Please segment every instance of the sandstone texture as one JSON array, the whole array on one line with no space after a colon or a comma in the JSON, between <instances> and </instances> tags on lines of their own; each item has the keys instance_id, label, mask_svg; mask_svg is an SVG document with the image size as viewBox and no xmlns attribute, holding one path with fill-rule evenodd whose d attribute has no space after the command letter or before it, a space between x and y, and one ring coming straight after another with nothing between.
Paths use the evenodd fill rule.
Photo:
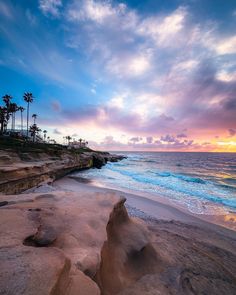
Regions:
<instances>
[{"instance_id":1,"label":"sandstone texture","mask_svg":"<svg viewBox=\"0 0 236 295\"><path fill-rule=\"evenodd\" d=\"M20 193L26 190L44 183L49 183L56 179L61 177L73 171L78 170L92 168L100 168L109 161L119 161L125 157L102 152L82 152L78 153L72 150L55 150L50 152L44 152L35 148L29 152L25 152L13 150L0 149L0 192L7 194L13 194Z\"/></svg>"},{"instance_id":2,"label":"sandstone texture","mask_svg":"<svg viewBox=\"0 0 236 295\"><path fill-rule=\"evenodd\" d=\"M25 294L30 295L63 294L72 295L76 294L91 295L100 294L99 286L92 279L99 268L101 249L106 238L106 225L114 205L119 201L119 197L106 194L88 194L80 195L70 192L55 192L51 194L29 194L1 196L1 201L7 197L8 204L0 208L0 294L15 295Z\"/></svg>"},{"instance_id":3,"label":"sandstone texture","mask_svg":"<svg viewBox=\"0 0 236 295\"><path fill-rule=\"evenodd\" d=\"M216 231L190 224L174 221L170 221L154 220L148 223L148 228L139 220L129 218L126 209L123 204L124 200L116 204L111 214L107 227L107 241L104 243L101 254L101 263L95 279L100 287L103 295L111 295L115 294L124 295L135 295L139 294L154 295L179 295L206 294L223 295L236 294L236 237L235 232L225 234L223 230Z\"/></svg>"},{"instance_id":4,"label":"sandstone texture","mask_svg":"<svg viewBox=\"0 0 236 295\"><path fill-rule=\"evenodd\" d=\"M20 294L35 295L116 295L146 295L199 294L230 295L236 294L236 240L234 232L215 231L196 225L173 221L154 220L147 222L143 220L129 217L125 207L125 200L120 194L107 192L104 188L104 192L91 192L55 191L48 193L34 193L15 195L1 195L0 220L0 295L11 295Z\"/></svg>"}]
</instances>

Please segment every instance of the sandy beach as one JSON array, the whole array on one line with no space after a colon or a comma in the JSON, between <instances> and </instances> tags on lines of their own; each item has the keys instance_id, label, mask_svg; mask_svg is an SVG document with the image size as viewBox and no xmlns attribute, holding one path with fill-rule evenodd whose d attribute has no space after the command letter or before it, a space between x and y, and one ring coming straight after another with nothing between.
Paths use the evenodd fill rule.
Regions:
<instances>
[{"instance_id":1,"label":"sandy beach","mask_svg":"<svg viewBox=\"0 0 236 295\"><path fill-rule=\"evenodd\" d=\"M130 214L146 220L158 219L167 221L174 220L187 223L194 223L202 226L206 226L213 229L221 229L226 232L228 228L233 236L236 229L236 217L234 213L226 215L213 215L193 214L171 202L167 199L160 196L158 198L155 194L155 200L152 195L147 193L128 190L121 190L103 187L100 183L93 182L81 177L70 175L58 180L53 183L53 187L62 190L66 190L80 192L111 192L123 196L127 199L126 204Z\"/></svg>"},{"instance_id":2,"label":"sandy beach","mask_svg":"<svg viewBox=\"0 0 236 295\"><path fill-rule=\"evenodd\" d=\"M66 176L49 185L45 185L31 189L19 195L0 195L1 204L0 245L1 254L0 294L21 294L36 295L41 294L66 295L74 295L78 294L87 295L113 295L117 294L124 295L159 294L163 295L178 294L207 294L210 289L212 294L227 295L236 293L236 233L232 230L198 218L169 205L129 193L95 186L82 179L77 179Z\"/></svg>"}]
</instances>

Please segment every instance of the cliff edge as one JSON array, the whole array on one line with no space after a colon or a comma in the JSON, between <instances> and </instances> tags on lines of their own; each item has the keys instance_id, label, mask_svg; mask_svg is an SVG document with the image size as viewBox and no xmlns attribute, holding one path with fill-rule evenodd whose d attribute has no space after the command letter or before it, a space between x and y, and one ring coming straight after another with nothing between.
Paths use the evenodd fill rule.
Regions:
<instances>
[{"instance_id":1,"label":"cliff edge","mask_svg":"<svg viewBox=\"0 0 236 295\"><path fill-rule=\"evenodd\" d=\"M109 161L113 162L121 160L125 157L104 152L97 152L89 149L73 150L69 150L58 145L54 147L53 146L36 144L29 147L25 147L17 146L9 148L2 148L0 145L0 192L7 194L16 194L37 186L43 183L48 183L73 171L78 170L92 168L100 168Z\"/></svg>"}]
</instances>

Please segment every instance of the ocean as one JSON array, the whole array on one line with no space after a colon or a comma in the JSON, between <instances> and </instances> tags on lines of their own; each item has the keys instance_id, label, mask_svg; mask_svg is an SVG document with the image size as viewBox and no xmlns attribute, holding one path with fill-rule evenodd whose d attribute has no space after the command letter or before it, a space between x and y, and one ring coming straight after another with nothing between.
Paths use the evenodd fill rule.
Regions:
<instances>
[{"instance_id":1,"label":"ocean","mask_svg":"<svg viewBox=\"0 0 236 295\"><path fill-rule=\"evenodd\" d=\"M160 196L172 203L182 207L193 213L198 214L215 215L236 212L236 153L216 153L164 152L119 152L129 158L116 163L109 163L101 169L92 169L76 172L76 175L98 183L103 186L111 188L135 192L144 192L146 197L150 196L154 200Z\"/></svg>"}]
</instances>

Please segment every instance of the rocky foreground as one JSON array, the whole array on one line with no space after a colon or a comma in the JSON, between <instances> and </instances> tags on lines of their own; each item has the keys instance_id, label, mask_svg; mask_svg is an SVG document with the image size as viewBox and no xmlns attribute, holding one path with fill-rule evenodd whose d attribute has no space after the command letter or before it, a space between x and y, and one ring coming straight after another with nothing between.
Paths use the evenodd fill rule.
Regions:
<instances>
[{"instance_id":1,"label":"rocky foreground","mask_svg":"<svg viewBox=\"0 0 236 295\"><path fill-rule=\"evenodd\" d=\"M109 153L103 152L88 151L78 152L75 150L67 150L65 149L61 150L57 149L51 150L40 149L36 147L28 151L22 150L16 146L14 149L0 149L0 192L7 194L13 194L20 193L28 189L39 185L43 183L49 183L56 179L76 170L86 169L95 167L96 168L100 168L109 161L113 162L118 161L124 158L123 156L115 155Z\"/></svg>"},{"instance_id":2,"label":"rocky foreground","mask_svg":"<svg viewBox=\"0 0 236 295\"><path fill-rule=\"evenodd\" d=\"M147 223L139 219L129 217L124 205L125 199L114 193L109 193L105 191L101 193L78 193L70 191L54 191L50 193L35 193L16 195L0 196L1 205L0 214L0 294L15 295L94 295L98 294L111 295L117 294L124 295L143 295L200 294L236 294L236 240L231 237L193 225L184 224L180 222L155 220Z\"/></svg>"},{"instance_id":3,"label":"rocky foreground","mask_svg":"<svg viewBox=\"0 0 236 295\"><path fill-rule=\"evenodd\" d=\"M236 294L236 237L235 232L201 226L193 223L185 223L173 220L146 219L144 215L136 214L136 210L129 208L132 218L128 215L122 193L109 191L105 189L98 191L87 190L80 186L78 192L71 187L52 185L47 193L40 193L40 189L30 193L15 194L44 183L48 183L74 170L95 167L99 168L108 161L119 161L122 157L106 153L66 151L45 151L39 150L19 151L13 150L0 150L0 221L0 295L9 295L139 295L212 294L227 295Z\"/></svg>"}]
</instances>

